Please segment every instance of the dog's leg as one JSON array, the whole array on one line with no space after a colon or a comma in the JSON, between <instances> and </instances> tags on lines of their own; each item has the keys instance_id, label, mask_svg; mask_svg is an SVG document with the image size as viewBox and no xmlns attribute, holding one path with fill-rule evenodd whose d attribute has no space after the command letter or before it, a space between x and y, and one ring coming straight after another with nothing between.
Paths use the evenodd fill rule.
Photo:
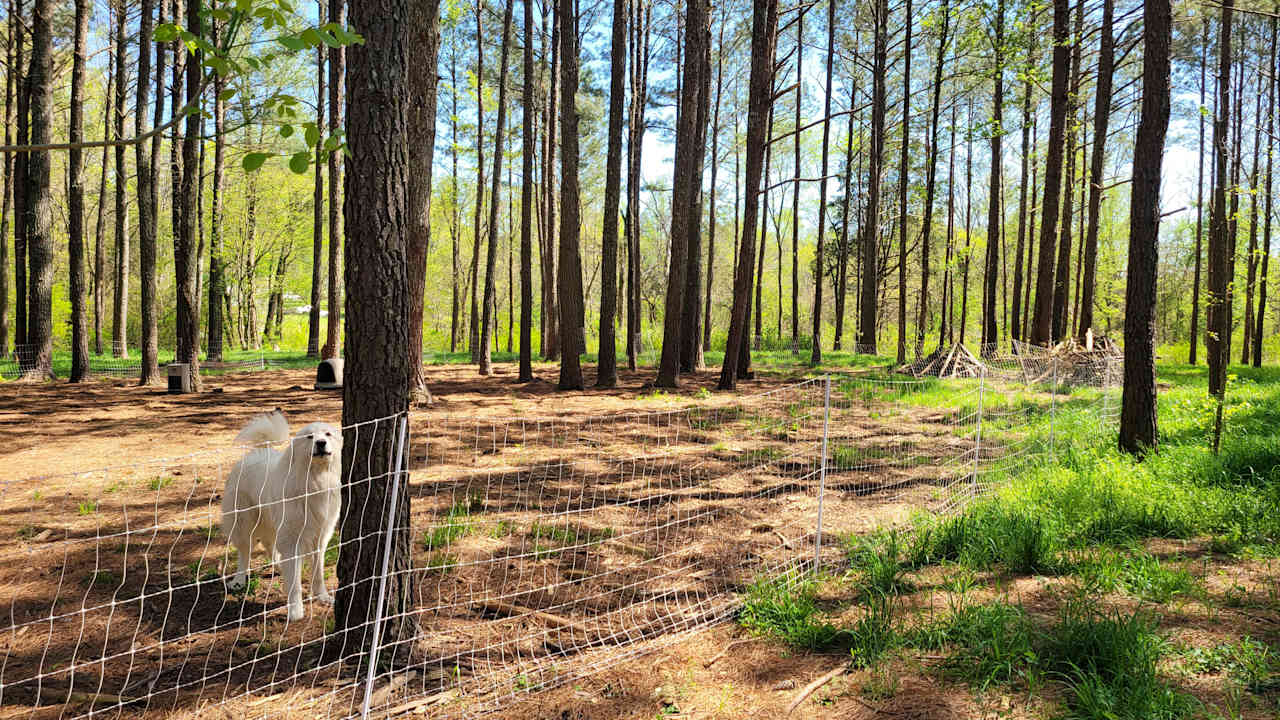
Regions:
<instances>
[{"instance_id":1,"label":"dog's leg","mask_svg":"<svg viewBox=\"0 0 1280 720\"><path fill-rule=\"evenodd\" d=\"M231 540L236 550L237 558L237 570L235 574L227 584L228 588L233 591L238 591L246 587L253 543L253 539L249 531L245 530L242 523L233 522Z\"/></svg>"},{"instance_id":2,"label":"dog's leg","mask_svg":"<svg viewBox=\"0 0 1280 720\"><path fill-rule=\"evenodd\" d=\"M288 596L288 621L295 621L302 620L305 616L305 611L302 600L301 577L301 565L302 559L298 554L299 542L295 539L288 539L282 546L278 546L281 557L280 564L281 573Z\"/></svg>"},{"instance_id":3,"label":"dog's leg","mask_svg":"<svg viewBox=\"0 0 1280 720\"><path fill-rule=\"evenodd\" d=\"M324 570L324 555L323 551L310 552L311 572L311 586L310 591L313 598L317 601L326 604L332 604L333 600L328 591L325 585Z\"/></svg>"}]
</instances>

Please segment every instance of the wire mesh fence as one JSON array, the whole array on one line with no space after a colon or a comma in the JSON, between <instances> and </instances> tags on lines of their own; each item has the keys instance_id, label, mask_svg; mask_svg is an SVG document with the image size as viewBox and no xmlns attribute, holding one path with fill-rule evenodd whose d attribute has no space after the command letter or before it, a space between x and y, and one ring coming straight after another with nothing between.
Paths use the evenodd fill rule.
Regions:
<instances>
[{"instance_id":1,"label":"wire mesh fence","mask_svg":"<svg viewBox=\"0 0 1280 720\"><path fill-rule=\"evenodd\" d=\"M760 574L795 574L844 561L838 538L909 518L921 509L947 513L1054 452L1052 436L1025 432L1029 420L1080 407L1101 421L1112 419L1114 367L1101 368L1097 387L1075 389L1066 382L1027 383L1025 369L993 360L990 370L964 380L827 375L754 396L714 396L677 409L586 417L418 420L410 434L406 415L343 429L366 456L380 446L404 462L408 512L398 512L392 458L349 456L343 495L382 498L359 516L380 518L377 528L360 526L323 546L324 513L301 521L315 541L276 542L288 525L275 510L332 492L322 480L333 467L313 457L319 429L270 452L280 477L297 478L293 493L244 495L263 465L245 461L245 448L231 448L65 476L15 481L0 486L0 520L16 539L0 558L0 606L10 609L0 637L0 717L181 717L218 709L237 717L390 717L412 712L455 718L497 711L518 696L570 682L732 617L741 592ZM334 567L343 551L389 547L392 533L408 534L404 557L393 562L389 554L358 584ZM379 600L377 614L344 639L325 601L356 589ZM259 548L243 553L243 511L251 512Z\"/></svg>"}]
</instances>

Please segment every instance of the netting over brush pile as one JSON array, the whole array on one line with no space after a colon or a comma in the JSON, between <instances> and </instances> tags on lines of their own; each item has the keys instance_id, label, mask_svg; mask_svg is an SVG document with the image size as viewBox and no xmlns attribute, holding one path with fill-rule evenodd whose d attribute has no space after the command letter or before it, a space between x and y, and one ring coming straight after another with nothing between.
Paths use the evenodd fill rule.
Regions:
<instances>
[{"instance_id":1,"label":"netting over brush pile","mask_svg":"<svg viewBox=\"0 0 1280 720\"><path fill-rule=\"evenodd\" d=\"M387 717L413 712L448 718L498 710L515 696L572 681L732 616L740 593L759 573L798 573L843 560L839 537L907 519L917 509L951 510L1050 451L1045 437L1025 432L1030 417L1055 414L1062 403L1083 402L1106 418L1109 393L1077 397L996 378L995 370L974 379L953 381L834 376L815 378L754 397L713 397L667 411L540 419L432 419L399 432L401 416L346 429L345 436L391 433L407 464L412 550L407 566L384 565L380 578L407 580L414 592L408 608L388 606L384 618L415 631L379 638L375 656L396 662L368 665L369 648L338 646L330 607L309 599L303 621L287 621L280 561L257 551L248 587L232 594L224 584L237 563L219 519L224 481L244 451L234 448L80 474L12 482L0 488L1 531L16 539L0 551L0 608L8 608L8 625L0 629L0 717L182 717L218 709L234 717ZM335 539L323 557L325 584L335 590L334 561L345 545L378 541L384 530L372 529ZM366 478L356 457L345 484L386 483L390 475Z\"/></svg>"}]
</instances>

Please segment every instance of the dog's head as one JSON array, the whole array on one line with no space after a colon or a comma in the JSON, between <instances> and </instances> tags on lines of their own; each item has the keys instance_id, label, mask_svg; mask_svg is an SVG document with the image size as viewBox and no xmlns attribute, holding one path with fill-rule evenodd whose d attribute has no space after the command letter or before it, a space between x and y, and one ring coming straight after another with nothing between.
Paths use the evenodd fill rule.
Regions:
<instances>
[{"instance_id":1,"label":"dog's head","mask_svg":"<svg viewBox=\"0 0 1280 720\"><path fill-rule=\"evenodd\" d=\"M343 442L341 430L331 424L322 422L315 422L305 426L295 433L291 442L295 457L309 457L313 465L318 463L327 464L340 462Z\"/></svg>"}]
</instances>

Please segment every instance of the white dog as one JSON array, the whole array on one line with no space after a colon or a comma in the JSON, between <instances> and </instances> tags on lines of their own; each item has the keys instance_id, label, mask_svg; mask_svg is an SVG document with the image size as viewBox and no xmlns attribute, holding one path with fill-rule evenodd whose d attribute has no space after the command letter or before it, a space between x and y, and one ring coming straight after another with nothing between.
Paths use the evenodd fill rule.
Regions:
<instances>
[{"instance_id":1,"label":"white dog","mask_svg":"<svg viewBox=\"0 0 1280 720\"><path fill-rule=\"evenodd\" d=\"M279 409L254 419L236 436L236 442L264 446L248 452L228 473L222 504L222 527L237 552L237 572L227 585L233 591L245 587L252 549L257 542L267 549L282 574L288 594L288 619L292 622L306 617L302 600L301 573L303 561L311 563L311 595L321 603L333 603L324 583L324 552L339 520L342 436L340 430L327 423L311 423L290 438L288 423ZM289 441L287 448L280 452L264 445Z\"/></svg>"}]
</instances>

